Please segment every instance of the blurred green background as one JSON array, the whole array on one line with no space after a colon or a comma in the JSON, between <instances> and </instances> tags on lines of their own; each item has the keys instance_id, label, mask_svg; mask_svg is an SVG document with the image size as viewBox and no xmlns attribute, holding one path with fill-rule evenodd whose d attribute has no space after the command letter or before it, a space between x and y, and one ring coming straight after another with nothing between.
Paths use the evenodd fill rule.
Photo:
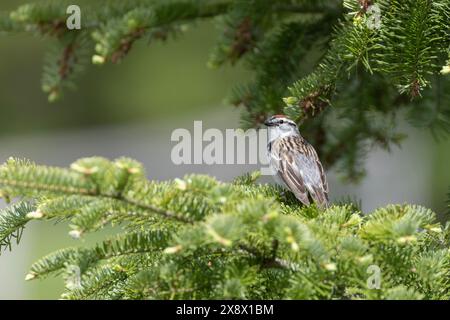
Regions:
<instances>
[{"instance_id":1,"label":"blurred green background","mask_svg":"<svg viewBox=\"0 0 450 320\"><path fill-rule=\"evenodd\" d=\"M167 118L174 115L181 116L203 111L213 105L220 107L221 101L234 83L249 78L242 68L226 68L218 70L211 70L206 67L209 50L214 44L217 31L211 23L200 23L192 31L174 41L169 39L167 43L153 42L149 48L145 40L139 41L122 64L99 67L91 66L78 83L78 90L66 94L64 99L54 104L48 104L46 97L41 91L40 82L44 53L52 40L45 41L26 35L9 35L1 37L0 48L1 88L2 118L9 121L2 121L0 132L33 132L45 130L120 123L138 120L156 121L156 119ZM1 1L0 10L14 9L18 4L28 1Z\"/></svg>"},{"instance_id":2,"label":"blurred green background","mask_svg":"<svg viewBox=\"0 0 450 320\"><path fill-rule=\"evenodd\" d=\"M239 110L224 104L223 100L234 84L248 80L252 76L240 65L213 70L206 67L207 58L219 32L211 22L200 23L183 37L163 43L146 44L145 40L138 43L121 64L90 67L80 80L76 91L67 93L61 101L50 105L39 87L44 55L50 41L33 38L29 35L0 35L0 162L11 156L28 157L40 163L66 166L79 157L95 155L117 157L123 155L134 157L145 164L152 179L168 179L189 172L205 172L229 181L237 174L247 171L248 167L218 167L190 166L179 168L170 165L170 132L177 127L192 128L193 120L203 120L208 127L237 128L239 120ZM362 200L363 208L369 211L387 203L409 202L425 205L442 214L441 219L447 219L442 213L446 210L446 195L450 181L450 142L436 143L426 131L415 131L405 124L403 129L411 135L401 150L390 153L374 152L367 161L368 176L361 185L346 185L337 180L334 173L330 173L332 198L336 199L348 195ZM62 278L25 282L24 277L31 263L51 251L69 245L79 245L69 238L67 225L61 224L56 226L35 222L26 228L23 243L0 256L0 299L56 299L62 290ZM9 10L29 1L1 0L0 10ZM105 235L99 234L84 240L90 243Z\"/></svg>"}]
</instances>

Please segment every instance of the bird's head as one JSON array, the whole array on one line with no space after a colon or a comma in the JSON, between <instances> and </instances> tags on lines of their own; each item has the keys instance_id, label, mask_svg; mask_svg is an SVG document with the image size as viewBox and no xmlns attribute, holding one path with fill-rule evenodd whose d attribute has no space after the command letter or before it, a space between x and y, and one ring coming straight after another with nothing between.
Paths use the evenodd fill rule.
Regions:
<instances>
[{"instance_id":1,"label":"bird's head","mask_svg":"<svg viewBox=\"0 0 450 320\"><path fill-rule=\"evenodd\" d=\"M277 127L289 129L289 128L293 128L297 129L297 126L295 122L284 115L274 115L270 117L263 123L268 127Z\"/></svg>"},{"instance_id":2,"label":"bird's head","mask_svg":"<svg viewBox=\"0 0 450 320\"><path fill-rule=\"evenodd\" d=\"M263 123L269 128L270 139L274 139L283 136L295 135L299 134L298 128L295 122L284 115L273 115Z\"/></svg>"}]
</instances>

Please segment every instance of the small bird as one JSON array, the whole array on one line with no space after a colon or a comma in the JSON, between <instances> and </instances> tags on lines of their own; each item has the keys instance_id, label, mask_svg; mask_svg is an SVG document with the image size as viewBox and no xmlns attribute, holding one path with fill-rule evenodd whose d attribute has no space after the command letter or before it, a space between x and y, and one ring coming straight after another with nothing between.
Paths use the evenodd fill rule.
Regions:
<instances>
[{"instance_id":1,"label":"small bird","mask_svg":"<svg viewBox=\"0 0 450 320\"><path fill-rule=\"evenodd\" d=\"M264 123L268 128L268 154L270 166L273 172L276 182L286 187L304 204L310 206L310 201L308 197L308 193L319 207L324 208L328 207L328 194L329 190L324 170L316 152L312 145L307 142L300 134L299 130L295 122L283 115L274 115L266 120Z\"/></svg>"}]
</instances>

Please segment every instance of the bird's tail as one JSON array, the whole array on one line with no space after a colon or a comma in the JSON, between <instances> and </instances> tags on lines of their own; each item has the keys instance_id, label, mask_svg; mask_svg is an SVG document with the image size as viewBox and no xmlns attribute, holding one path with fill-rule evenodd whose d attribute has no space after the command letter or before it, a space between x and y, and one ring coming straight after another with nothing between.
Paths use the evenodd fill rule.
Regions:
<instances>
[{"instance_id":1,"label":"bird's tail","mask_svg":"<svg viewBox=\"0 0 450 320\"><path fill-rule=\"evenodd\" d=\"M313 192L310 192L311 196L316 204L317 204L319 208L324 209L328 208L329 207L329 203L328 194L321 188L317 187L313 187Z\"/></svg>"}]
</instances>

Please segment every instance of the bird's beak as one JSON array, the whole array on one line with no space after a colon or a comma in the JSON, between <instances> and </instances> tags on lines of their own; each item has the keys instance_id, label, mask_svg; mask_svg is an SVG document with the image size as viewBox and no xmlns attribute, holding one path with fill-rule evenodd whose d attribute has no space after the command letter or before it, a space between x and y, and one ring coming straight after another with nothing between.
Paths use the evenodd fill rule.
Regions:
<instances>
[{"instance_id":1,"label":"bird's beak","mask_svg":"<svg viewBox=\"0 0 450 320\"><path fill-rule=\"evenodd\" d=\"M266 120L264 123L264 125L268 127L273 126L273 124L270 120Z\"/></svg>"}]
</instances>

